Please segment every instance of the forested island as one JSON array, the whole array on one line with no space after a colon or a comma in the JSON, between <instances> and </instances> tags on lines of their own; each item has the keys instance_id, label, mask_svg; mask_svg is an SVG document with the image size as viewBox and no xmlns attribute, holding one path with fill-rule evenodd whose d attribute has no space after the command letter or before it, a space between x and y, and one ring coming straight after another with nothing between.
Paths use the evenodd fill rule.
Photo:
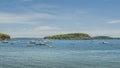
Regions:
<instances>
[{"instance_id":1,"label":"forested island","mask_svg":"<svg viewBox=\"0 0 120 68\"><path fill-rule=\"evenodd\" d=\"M6 40L10 40L10 36L6 34L0 33L0 41Z\"/></svg>"},{"instance_id":2,"label":"forested island","mask_svg":"<svg viewBox=\"0 0 120 68\"><path fill-rule=\"evenodd\" d=\"M92 37L92 39L120 39L120 38L116 38L108 36L94 36L96 37Z\"/></svg>"},{"instance_id":3,"label":"forested island","mask_svg":"<svg viewBox=\"0 0 120 68\"><path fill-rule=\"evenodd\" d=\"M68 34L62 34L50 36L44 37L44 39L56 39L63 40L61 39L70 40L81 40L79 39L83 40L87 40L91 39L91 36L87 35L89 34L81 33L72 33Z\"/></svg>"},{"instance_id":4,"label":"forested island","mask_svg":"<svg viewBox=\"0 0 120 68\"><path fill-rule=\"evenodd\" d=\"M120 39L120 38L116 38L108 36L98 36L92 37L89 35L85 33L71 33L67 34L61 34L57 35L49 36L44 37L44 39L54 39L63 40L61 39L68 40L88 40L101 39Z\"/></svg>"},{"instance_id":5,"label":"forested island","mask_svg":"<svg viewBox=\"0 0 120 68\"><path fill-rule=\"evenodd\" d=\"M96 37L92 37L92 39L114 39L112 37L108 36L94 36Z\"/></svg>"}]
</instances>

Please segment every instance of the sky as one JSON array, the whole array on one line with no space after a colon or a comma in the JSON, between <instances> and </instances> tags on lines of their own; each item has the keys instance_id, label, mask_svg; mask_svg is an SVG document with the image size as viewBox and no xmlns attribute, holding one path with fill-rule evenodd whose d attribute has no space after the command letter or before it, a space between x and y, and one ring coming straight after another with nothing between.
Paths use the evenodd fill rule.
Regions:
<instances>
[{"instance_id":1,"label":"sky","mask_svg":"<svg viewBox=\"0 0 120 68\"><path fill-rule=\"evenodd\" d=\"M0 0L0 33L5 33L10 35L13 37L41 37L53 35L57 34L74 33L86 33L92 36L97 36L102 35L116 37L120 37L120 0Z\"/></svg>"}]
</instances>

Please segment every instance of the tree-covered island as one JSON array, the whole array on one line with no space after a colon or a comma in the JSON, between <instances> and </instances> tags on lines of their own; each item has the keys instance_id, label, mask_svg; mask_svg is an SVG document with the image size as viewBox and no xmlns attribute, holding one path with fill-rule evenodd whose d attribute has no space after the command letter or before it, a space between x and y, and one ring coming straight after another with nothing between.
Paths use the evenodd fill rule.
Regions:
<instances>
[{"instance_id":1,"label":"tree-covered island","mask_svg":"<svg viewBox=\"0 0 120 68\"><path fill-rule=\"evenodd\" d=\"M10 36L6 34L0 33L0 41L6 40L10 40Z\"/></svg>"},{"instance_id":2,"label":"tree-covered island","mask_svg":"<svg viewBox=\"0 0 120 68\"><path fill-rule=\"evenodd\" d=\"M108 36L94 36L96 37L92 37L92 39L120 39L120 38L116 38Z\"/></svg>"},{"instance_id":3,"label":"tree-covered island","mask_svg":"<svg viewBox=\"0 0 120 68\"><path fill-rule=\"evenodd\" d=\"M87 35L89 34L83 33L71 33L69 34L62 34L50 36L44 37L44 39L56 39L63 40L61 39L70 40L87 40L91 39L91 36Z\"/></svg>"},{"instance_id":4,"label":"tree-covered island","mask_svg":"<svg viewBox=\"0 0 120 68\"><path fill-rule=\"evenodd\" d=\"M96 37L92 37L92 39L114 39L112 37L108 36L94 36Z\"/></svg>"},{"instance_id":5,"label":"tree-covered island","mask_svg":"<svg viewBox=\"0 0 120 68\"><path fill-rule=\"evenodd\" d=\"M89 35L85 33L71 33L67 34L61 34L57 35L49 36L44 37L44 39L52 39L65 40L88 40L101 39L120 39L120 38L116 38L108 36L98 36L92 37Z\"/></svg>"}]
</instances>

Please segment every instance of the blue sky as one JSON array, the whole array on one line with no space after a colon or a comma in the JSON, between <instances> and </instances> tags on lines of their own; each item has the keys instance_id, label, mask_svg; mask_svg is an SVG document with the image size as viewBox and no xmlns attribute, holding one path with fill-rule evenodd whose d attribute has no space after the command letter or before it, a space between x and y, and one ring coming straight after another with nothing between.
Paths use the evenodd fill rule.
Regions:
<instances>
[{"instance_id":1,"label":"blue sky","mask_svg":"<svg viewBox=\"0 0 120 68\"><path fill-rule=\"evenodd\" d=\"M120 26L119 28L120 22L120 0L0 0L0 32L9 34L13 37L40 37L52 35L56 34L69 33L79 32L86 33L90 34L91 36L104 35L116 37L120 37Z\"/></svg>"}]
</instances>

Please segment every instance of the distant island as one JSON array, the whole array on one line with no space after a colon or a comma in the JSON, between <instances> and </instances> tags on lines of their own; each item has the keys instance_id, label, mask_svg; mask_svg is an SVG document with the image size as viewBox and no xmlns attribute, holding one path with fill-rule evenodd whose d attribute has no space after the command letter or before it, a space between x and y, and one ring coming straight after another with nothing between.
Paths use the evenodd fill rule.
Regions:
<instances>
[{"instance_id":1,"label":"distant island","mask_svg":"<svg viewBox=\"0 0 120 68\"><path fill-rule=\"evenodd\" d=\"M106 36L95 36L97 37L92 37L92 39L114 39L112 37Z\"/></svg>"},{"instance_id":2,"label":"distant island","mask_svg":"<svg viewBox=\"0 0 120 68\"><path fill-rule=\"evenodd\" d=\"M6 40L10 40L10 36L6 34L0 33L0 41Z\"/></svg>"},{"instance_id":3,"label":"distant island","mask_svg":"<svg viewBox=\"0 0 120 68\"><path fill-rule=\"evenodd\" d=\"M85 33L71 33L67 34L61 34L57 35L49 36L44 37L44 39L52 39L65 40L88 40L101 39L120 39L120 38L115 38L108 36L98 36L92 37L89 35Z\"/></svg>"},{"instance_id":4,"label":"distant island","mask_svg":"<svg viewBox=\"0 0 120 68\"><path fill-rule=\"evenodd\" d=\"M62 34L50 36L44 37L44 39L56 39L63 40L61 39L70 40L87 40L91 39L91 36L87 35L89 34L83 33L71 33L69 34Z\"/></svg>"},{"instance_id":5,"label":"distant island","mask_svg":"<svg viewBox=\"0 0 120 68\"><path fill-rule=\"evenodd\" d=\"M94 36L96 37L92 37L92 39L120 39L120 38L116 38L108 36Z\"/></svg>"}]
</instances>

